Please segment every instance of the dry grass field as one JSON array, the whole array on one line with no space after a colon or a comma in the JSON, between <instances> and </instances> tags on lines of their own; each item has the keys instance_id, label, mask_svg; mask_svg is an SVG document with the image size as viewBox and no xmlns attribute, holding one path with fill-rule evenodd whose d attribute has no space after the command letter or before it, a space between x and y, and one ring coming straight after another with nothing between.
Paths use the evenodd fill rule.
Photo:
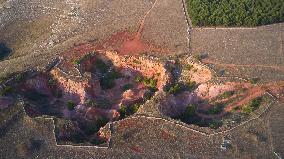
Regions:
<instances>
[{"instance_id":1,"label":"dry grass field","mask_svg":"<svg viewBox=\"0 0 284 159\"><path fill-rule=\"evenodd\" d=\"M227 73L232 76L249 77L258 77L264 80L283 80L284 78L284 29L284 23L254 28L194 28L192 31L192 39L191 44L194 56L204 52L209 54L209 58L204 60L205 62L212 63L215 67L220 69L222 68L229 72Z\"/></svg>"}]
</instances>

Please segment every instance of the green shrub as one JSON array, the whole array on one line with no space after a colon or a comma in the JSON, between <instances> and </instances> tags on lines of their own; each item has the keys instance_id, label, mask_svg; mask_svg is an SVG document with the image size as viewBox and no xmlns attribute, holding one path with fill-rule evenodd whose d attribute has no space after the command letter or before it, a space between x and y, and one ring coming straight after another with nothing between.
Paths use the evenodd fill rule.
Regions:
<instances>
[{"instance_id":1,"label":"green shrub","mask_svg":"<svg viewBox=\"0 0 284 159\"><path fill-rule=\"evenodd\" d=\"M22 74L17 74L15 78L16 82L22 82L24 79L24 75Z\"/></svg>"},{"instance_id":2,"label":"green shrub","mask_svg":"<svg viewBox=\"0 0 284 159\"><path fill-rule=\"evenodd\" d=\"M260 79L258 78L252 78L248 81L252 84L255 84L259 82Z\"/></svg>"},{"instance_id":3,"label":"green shrub","mask_svg":"<svg viewBox=\"0 0 284 159\"><path fill-rule=\"evenodd\" d=\"M98 58L95 60L94 66L95 65L96 70L97 70L102 73L106 73L110 68L110 66L109 66L102 60Z\"/></svg>"},{"instance_id":4,"label":"green shrub","mask_svg":"<svg viewBox=\"0 0 284 159\"><path fill-rule=\"evenodd\" d=\"M50 85L50 86L55 84L55 80L53 79L49 79L48 81L48 85Z\"/></svg>"},{"instance_id":5,"label":"green shrub","mask_svg":"<svg viewBox=\"0 0 284 159\"><path fill-rule=\"evenodd\" d=\"M119 110L120 116L121 120L122 119L135 113L139 110L140 106L139 104L134 104L132 105L126 106L122 105Z\"/></svg>"},{"instance_id":6,"label":"green shrub","mask_svg":"<svg viewBox=\"0 0 284 159\"><path fill-rule=\"evenodd\" d=\"M67 103L67 109L71 111L74 110L75 106L75 103L73 101L69 100Z\"/></svg>"},{"instance_id":7,"label":"green shrub","mask_svg":"<svg viewBox=\"0 0 284 159\"><path fill-rule=\"evenodd\" d=\"M196 86L198 84L194 81L190 81L186 83L186 86L189 91L193 90Z\"/></svg>"},{"instance_id":8,"label":"green shrub","mask_svg":"<svg viewBox=\"0 0 284 159\"><path fill-rule=\"evenodd\" d=\"M139 83L143 81L143 77L141 76L136 76L135 79L135 81Z\"/></svg>"},{"instance_id":9,"label":"green shrub","mask_svg":"<svg viewBox=\"0 0 284 159\"><path fill-rule=\"evenodd\" d=\"M185 67L185 69L189 70L189 71L193 69L194 67L194 66L190 64L187 64L183 67Z\"/></svg>"},{"instance_id":10,"label":"green shrub","mask_svg":"<svg viewBox=\"0 0 284 159\"><path fill-rule=\"evenodd\" d=\"M0 95L3 96L7 96L13 93L14 89L10 86L8 86L4 87L1 91L0 89Z\"/></svg>"},{"instance_id":11,"label":"green shrub","mask_svg":"<svg viewBox=\"0 0 284 159\"><path fill-rule=\"evenodd\" d=\"M99 118L96 120L96 123L99 128L103 127L109 122L107 118L103 117Z\"/></svg>"},{"instance_id":12,"label":"green shrub","mask_svg":"<svg viewBox=\"0 0 284 159\"><path fill-rule=\"evenodd\" d=\"M101 138L96 138L92 140L91 143L91 144L96 145L100 145L106 143L106 140Z\"/></svg>"},{"instance_id":13,"label":"green shrub","mask_svg":"<svg viewBox=\"0 0 284 159\"><path fill-rule=\"evenodd\" d=\"M243 112L248 114L251 113L259 107L262 101L262 98L260 97L253 99L249 104L245 105L242 109Z\"/></svg>"},{"instance_id":14,"label":"green shrub","mask_svg":"<svg viewBox=\"0 0 284 159\"><path fill-rule=\"evenodd\" d=\"M63 93L62 90L57 89L57 91L56 89L53 95L57 98L62 98L63 97Z\"/></svg>"},{"instance_id":15,"label":"green shrub","mask_svg":"<svg viewBox=\"0 0 284 159\"><path fill-rule=\"evenodd\" d=\"M152 78L150 80L149 87L154 88L158 87L157 86L157 80Z\"/></svg>"},{"instance_id":16,"label":"green shrub","mask_svg":"<svg viewBox=\"0 0 284 159\"><path fill-rule=\"evenodd\" d=\"M150 89L144 93L143 98L146 100L150 100L153 96L155 92L154 90L150 90Z\"/></svg>"},{"instance_id":17,"label":"green shrub","mask_svg":"<svg viewBox=\"0 0 284 159\"><path fill-rule=\"evenodd\" d=\"M123 91L126 91L133 88L133 85L131 84L125 84L122 88Z\"/></svg>"},{"instance_id":18,"label":"green shrub","mask_svg":"<svg viewBox=\"0 0 284 159\"><path fill-rule=\"evenodd\" d=\"M242 106L242 111L247 114L249 114L253 112L253 108L251 106L247 105L243 107Z\"/></svg>"},{"instance_id":19,"label":"green shrub","mask_svg":"<svg viewBox=\"0 0 284 159\"><path fill-rule=\"evenodd\" d=\"M86 140L85 139L81 134L77 133L75 135L74 133L71 137L72 142L77 143L82 143Z\"/></svg>"},{"instance_id":20,"label":"green shrub","mask_svg":"<svg viewBox=\"0 0 284 159\"><path fill-rule=\"evenodd\" d=\"M80 63L80 60L74 60L74 64L76 65L80 65L81 61Z\"/></svg>"},{"instance_id":21,"label":"green shrub","mask_svg":"<svg viewBox=\"0 0 284 159\"><path fill-rule=\"evenodd\" d=\"M222 112L223 110L223 106L221 105L217 105L215 106L207 111L209 112L207 113L212 114L218 114Z\"/></svg>"},{"instance_id":22,"label":"green shrub","mask_svg":"<svg viewBox=\"0 0 284 159\"><path fill-rule=\"evenodd\" d=\"M195 115L197 107L198 106L194 105L191 104L187 106L185 112L184 111L184 116L189 117L193 116L194 115Z\"/></svg>"},{"instance_id":23,"label":"green shrub","mask_svg":"<svg viewBox=\"0 0 284 159\"><path fill-rule=\"evenodd\" d=\"M196 54L193 56L196 60L201 61L202 59L200 54Z\"/></svg>"},{"instance_id":24,"label":"green shrub","mask_svg":"<svg viewBox=\"0 0 284 159\"><path fill-rule=\"evenodd\" d=\"M228 91L224 92L221 96L223 98L228 98L234 95L236 93L233 91Z\"/></svg>"},{"instance_id":25,"label":"green shrub","mask_svg":"<svg viewBox=\"0 0 284 159\"><path fill-rule=\"evenodd\" d=\"M216 120L214 120L210 122L209 127L212 129L216 129L222 126L223 125L222 121Z\"/></svg>"},{"instance_id":26,"label":"green shrub","mask_svg":"<svg viewBox=\"0 0 284 159\"><path fill-rule=\"evenodd\" d=\"M127 107L123 105L122 105L119 110L120 116L121 118L125 118L127 113Z\"/></svg>"},{"instance_id":27,"label":"green shrub","mask_svg":"<svg viewBox=\"0 0 284 159\"><path fill-rule=\"evenodd\" d=\"M260 97L253 99L250 104L250 106L254 108L258 108L260 105L262 101L262 98Z\"/></svg>"},{"instance_id":28,"label":"green shrub","mask_svg":"<svg viewBox=\"0 0 284 159\"><path fill-rule=\"evenodd\" d=\"M115 79L117 79L121 77L122 75L118 72L115 70L109 70L103 74L101 78L100 76L100 84L103 90L110 89L114 87L115 85Z\"/></svg>"},{"instance_id":29,"label":"green shrub","mask_svg":"<svg viewBox=\"0 0 284 159\"><path fill-rule=\"evenodd\" d=\"M74 64L76 65L80 65L82 61L84 61L89 59L94 56L94 53L90 52L90 53L83 55L81 58L74 60Z\"/></svg>"},{"instance_id":30,"label":"green shrub","mask_svg":"<svg viewBox=\"0 0 284 159\"><path fill-rule=\"evenodd\" d=\"M181 92L182 90L182 86L178 83L176 84L171 87L170 88L168 92L170 94L176 95L177 94Z\"/></svg>"},{"instance_id":31,"label":"green shrub","mask_svg":"<svg viewBox=\"0 0 284 159\"><path fill-rule=\"evenodd\" d=\"M100 80L100 84L103 90L105 90L113 88L115 85L115 80L111 78L103 78L101 79Z\"/></svg>"},{"instance_id":32,"label":"green shrub","mask_svg":"<svg viewBox=\"0 0 284 159\"><path fill-rule=\"evenodd\" d=\"M83 130L86 135L92 135L97 132L98 132L100 128L95 121L94 122L88 123L85 125L84 124Z\"/></svg>"},{"instance_id":33,"label":"green shrub","mask_svg":"<svg viewBox=\"0 0 284 159\"><path fill-rule=\"evenodd\" d=\"M127 108L130 108L126 110L128 110L128 115L131 115L135 113L139 110L140 105L136 104L132 105Z\"/></svg>"},{"instance_id":34,"label":"green shrub","mask_svg":"<svg viewBox=\"0 0 284 159\"><path fill-rule=\"evenodd\" d=\"M97 102L93 99L89 99L86 101L86 105L92 107L97 107Z\"/></svg>"},{"instance_id":35,"label":"green shrub","mask_svg":"<svg viewBox=\"0 0 284 159\"><path fill-rule=\"evenodd\" d=\"M233 111L237 111L241 109L239 108L241 107L237 106L233 108Z\"/></svg>"}]
</instances>

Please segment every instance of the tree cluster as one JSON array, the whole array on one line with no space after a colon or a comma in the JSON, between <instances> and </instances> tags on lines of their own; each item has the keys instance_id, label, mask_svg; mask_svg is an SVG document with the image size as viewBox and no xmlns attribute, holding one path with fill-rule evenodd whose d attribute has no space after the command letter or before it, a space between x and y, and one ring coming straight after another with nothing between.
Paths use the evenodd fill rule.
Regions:
<instances>
[{"instance_id":1,"label":"tree cluster","mask_svg":"<svg viewBox=\"0 0 284 159\"><path fill-rule=\"evenodd\" d=\"M187 0L188 7L188 11L191 18L192 24L195 26L257 26L270 24L275 23L284 22L284 0Z\"/></svg>"}]
</instances>

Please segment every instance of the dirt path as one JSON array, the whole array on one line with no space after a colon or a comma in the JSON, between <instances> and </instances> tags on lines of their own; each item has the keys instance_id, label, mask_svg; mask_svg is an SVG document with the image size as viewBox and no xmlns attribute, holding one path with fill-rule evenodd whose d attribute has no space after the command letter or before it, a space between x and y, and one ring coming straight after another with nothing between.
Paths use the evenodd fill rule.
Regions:
<instances>
[{"instance_id":1,"label":"dirt path","mask_svg":"<svg viewBox=\"0 0 284 159\"><path fill-rule=\"evenodd\" d=\"M257 67L268 68L283 72L284 72L284 67L275 66L265 65L250 65L234 64L226 64L217 62L207 59L203 59L202 62L206 64L212 64L224 67L232 67L230 68L239 67Z\"/></svg>"},{"instance_id":2,"label":"dirt path","mask_svg":"<svg viewBox=\"0 0 284 159\"><path fill-rule=\"evenodd\" d=\"M169 50L163 48L159 48L151 44L144 42L143 42L141 38L145 23L146 20L149 15L153 9L154 9L158 2L158 0L156 0L152 6L146 13L140 23L139 28L134 38L124 41L121 46L118 50L119 53L127 55L137 55L146 52L169 52Z\"/></svg>"},{"instance_id":3,"label":"dirt path","mask_svg":"<svg viewBox=\"0 0 284 159\"><path fill-rule=\"evenodd\" d=\"M144 28L145 22L148 16L155 7L158 1L159 0L155 0L154 4L152 5L151 9L149 9L147 13L145 15L140 23L140 24L139 28L135 37L135 39L140 39L142 34L142 32Z\"/></svg>"}]
</instances>

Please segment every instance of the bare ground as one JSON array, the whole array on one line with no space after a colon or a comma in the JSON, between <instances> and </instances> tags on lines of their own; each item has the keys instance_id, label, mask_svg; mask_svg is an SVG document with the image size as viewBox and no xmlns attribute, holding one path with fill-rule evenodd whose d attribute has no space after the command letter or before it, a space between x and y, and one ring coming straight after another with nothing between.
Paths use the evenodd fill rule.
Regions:
<instances>
[{"instance_id":1,"label":"bare ground","mask_svg":"<svg viewBox=\"0 0 284 159\"><path fill-rule=\"evenodd\" d=\"M192 53L195 55L205 52L210 56L206 59L204 61L212 66L218 70L225 69L228 75L243 77L259 77L264 80L279 80L284 79L283 73L284 67L284 51L283 47L284 31L284 23L254 28L194 28L192 32Z\"/></svg>"}]
</instances>

